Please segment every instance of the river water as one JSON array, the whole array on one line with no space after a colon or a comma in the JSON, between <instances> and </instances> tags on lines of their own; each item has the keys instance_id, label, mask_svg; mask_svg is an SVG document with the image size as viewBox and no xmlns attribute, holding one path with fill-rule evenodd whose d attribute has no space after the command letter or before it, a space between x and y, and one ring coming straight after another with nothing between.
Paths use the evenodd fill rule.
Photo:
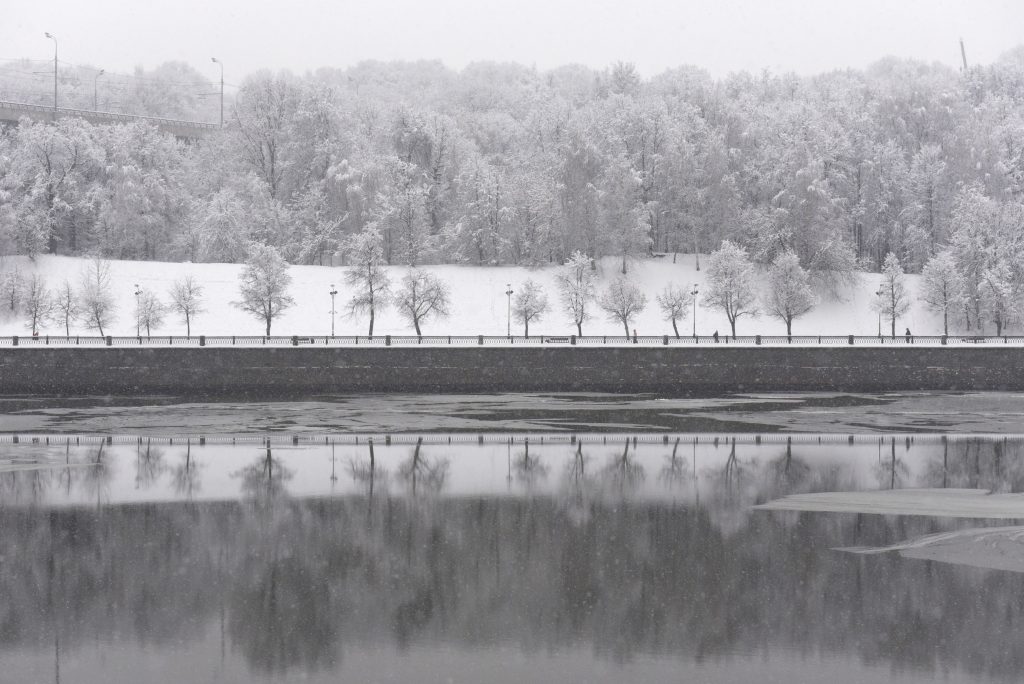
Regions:
<instances>
[{"instance_id":1,"label":"river water","mask_svg":"<svg viewBox=\"0 0 1024 684\"><path fill-rule=\"evenodd\" d=\"M587 397L333 398L295 404L189 404L172 399L11 403L0 424L0 682L524 682L760 682L1019 681L1024 675L1024 493L1024 438L1011 431L1019 400L1005 395L852 397L789 395L705 400Z\"/></svg>"}]
</instances>

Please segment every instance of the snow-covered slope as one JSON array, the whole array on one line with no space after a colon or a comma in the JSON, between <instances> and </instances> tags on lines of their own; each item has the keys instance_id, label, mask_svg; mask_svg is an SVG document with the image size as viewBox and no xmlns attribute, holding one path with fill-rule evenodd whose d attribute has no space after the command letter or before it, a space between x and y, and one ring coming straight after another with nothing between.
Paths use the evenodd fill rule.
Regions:
<instances>
[{"instance_id":1,"label":"snow-covered slope","mask_svg":"<svg viewBox=\"0 0 1024 684\"><path fill-rule=\"evenodd\" d=\"M442 265L425 267L449 283L452 294L452 315L447 321L427 320L423 334L484 335L505 335L507 310L506 284L516 290L528 277L543 285L553 309L539 321L531 324L531 334L568 334L575 331L570 319L562 312L555 284L555 268L489 267ZM237 280L242 265L112 261L111 268L118 309L116 319L106 332L113 335L135 335L134 302L135 285L151 290L168 302L168 291L173 281L190 273L203 284L206 311L193 322L192 334L262 335L263 324L231 304L239 299ZM367 320L346 317L346 303L353 293L344 283L343 267L293 266L291 294L297 303L273 324L272 335L329 334L331 323L330 284L337 286L336 335L367 334ZM825 299L811 312L794 323L794 334L844 334L875 335L878 328L877 314L869 308L880 279L879 274L861 274L859 286L846 293L844 302ZM633 262L629 276L647 293L648 305L635 322L638 335L671 334L671 325L664 321L654 296L670 282L686 288L695 283L705 292L704 271L696 272L693 255L680 255L674 265L670 256ZM40 272L51 289L67 278L76 288L85 259L56 256L39 256L34 263L23 257L6 257L3 270L17 266L24 275ZM897 322L899 334L908 326L916 334L941 334L941 321L923 308L916 298L909 314ZM782 321L763 315L757 318L740 318L736 333L775 335L786 333ZM730 330L725 315L700 303L697 313L697 333L703 335ZM374 334L410 335L414 333L391 308L378 315ZM582 328L585 335L622 335L624 329L593 306L593 319ZM12 317L0 303L0 335L24 335L27 331L23 316ZM598 292L604 289L618 273L618 263L612 258L601 264ZM172 314L156 334L185 334L185 324ZM50 322L40 332L62 335L64 325ZM681 334L693 333L691 317L679 324ZM390 267L391 277L397 282L408 268ZM72 334L96 334L77 322L72 328ZM907 276L910 293L916 293L918 276ZM512 334L522 334L522 325L512 321Z\"/></svg>"}]
</instances>

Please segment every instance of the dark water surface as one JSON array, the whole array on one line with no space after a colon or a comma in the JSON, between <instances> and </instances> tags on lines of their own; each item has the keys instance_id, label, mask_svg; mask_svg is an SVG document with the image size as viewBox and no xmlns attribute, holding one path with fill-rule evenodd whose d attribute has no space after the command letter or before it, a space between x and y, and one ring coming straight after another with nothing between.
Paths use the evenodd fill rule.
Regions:
<instances>
[{"instance_id":1,"label":"dark water surface","mask_svg":"<svg viewBox=\"0 0 1024 684\"><path fill-rule=\"evenodd\" d=\"M3 682L624 682L937 682L1020 681L1024 676L1024 527L1024 493L1024 440L1016 436L981 437L920 434L644 434L521 432L537 418L502 420L502 432L479 430L483 417L467 418L479 432L378 435L277 430L254 435L271 410L221 405L197 416L208 423L176 436L156 435L189 411L172 405L129 410L75 406L74 428L106 418L151 423L134 434L28 433L22 421L0 440L0 676ZM1003 502L999 520L944 515L880 515L856 496L868 492L932 497ZM796 495L835 492L852 513L754 509ZM868 397L856 406L909 405L915 400ZM352 411L376 425L399 418L373 418L373 402ZM293 424L320 425L315 412L295 410ZM833 410L820 398L796 401L805 411ZM28 414L52 427L58 409ZM515 409L537 413L543 406L524 397Z\"/></svg>"}]
</instances>

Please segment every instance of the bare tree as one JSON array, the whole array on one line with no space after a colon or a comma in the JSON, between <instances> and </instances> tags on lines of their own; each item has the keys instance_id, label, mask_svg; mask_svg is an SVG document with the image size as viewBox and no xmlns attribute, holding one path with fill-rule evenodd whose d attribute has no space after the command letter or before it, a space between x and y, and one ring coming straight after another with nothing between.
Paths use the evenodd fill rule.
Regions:
<instances>
[{"instance_id":1,"label":"bare tree","mask_svg":"<svg viewBox=\"0 0 1024 684\"><path fill-rule=\"evenodd\" d=\"M785 322L788 337L792 334L792 324L793 320L809 312L817 303L810 286L808 272L800 265L798 256L792 252L788 251L778 254L769 271L769 289L764 304L769 314Z\"/></svg>"},{"instance_id":2,"label":"bare tree","mask_svg":"<svg viewBox=\"0 0 1024 684\"><path fill-rule=\"evenodd\" d=\"M165 316L168 311L169 307L165 304L152 292L144 289L137 297L137 309L136 314L137 320L140 326L145 327L147 337L151 336L151 328L157 328L164 323Z\"/></svg>"},{"instance_id":3,"label":"bare tree","mask_svg":"<svg viewBox=\"0 0 1024 684\"><path fill-rule=\"evenodd\" d=\"M355 293L349 302L349 316L354 317L364 314L369 314L369 326L368 335L372 338L376 313L385 307L389 298L391 282L384 267L383 239L376 229L368 228L351 238L348 243L350 255L350 265L345 277L346 283L355 288Z\"/></svg>"},{"instance_id":4,"label":"bare tree","mask_svg":"<svg viewBox=\"0 0 1024 684\"><path fill-rule=\"evenodd\" d=\"M676 339L680 337L677 325L677 321L686 317L689 311L691 296L689 289L681 289L670 283L656 298L658 304L666 320L671 322Z\"/></svg>"},{"instance_id":5,"label":"bare tree","mask_svg":"<svg viewBox=\"0 0 1024 684\"><path fill-rule=\"evenodd\" d=\"M592 260L577 249L561 269L557 277L557 282L565 311L569 314L577 328L578 335L582 336L582 324L591 317L587 306L594 298L594 283L595 275L592 269Z\"/></svg>"},{"instance_id":6,"label":"bare tree","mask_svg":"<svg viewBox=\"0 0 1024 684\"><path fill-rule=\"evenodd\" d=\"M419 269L413 269L410 273L403 277L400 290L395 294L394 303L403 318L413 325L417 336L421 336L421 322L432 316L443 318L449 316L450 299L449 288L440 278Z\"/></svg>"},{"instance_id":7,"label":"bare tree","mask_svg":"<svg viewBox=\"0 0 1024 684\"><path fill-rule=\"evenodd\" d=\"M524 336L529 337L529 323L535 319L539 321L543 314L547 312L549 308L547 297L540 286L532 280L528 279L523 284L516 295L513 306L513 316L524 323Z\"/></svg>"},{"instance_id":8,"label":"bare tree","mask_svg":"<svg viewBox=\"0 0 1024 684\"><path fill-rule=\"evenodd\" d=\"M265 322L266 335L270 336L272 320L281 316L285 310L294 304L294 299L287 294L291 279L287 264L274 247L252 242L246 264L240 276L240 292L242 300L232 304Z\"/></svg>"},{"instance_id":9,"label":"bare tree","mask_svg":"<svg viewBox=\"0 0 1024 684\"><path fill-rule=\"evenodd\" d=\"M896 320L904 315L909 311L911 304L910 298L906 288L904 271L897 256L893 253L889 253L884 260L882 275L882 280L878 296L874 303L875 308L885 317L889 319L891 324L891 336L895 338L896 326Z\"/></svg>"},{"instance_id":10,"label":"bare tree","mask_svg":"<svg viewBox=\"0 0 1024 684\"><path fill-rule=\"evenodd\" d=\"M183 278L174 282L169 293L171 298L171 307L179 313L186 324L186 332L189 337L191 320L204 311L203 305L203 288L192 275L188 275Z\"/></svg>"},{"instance_id":11,"label":"bare tree","mask_svg":"<svg viewBox=\"0 0 1024 684\"><path fill-rule=\"evenodd\" d=\"M606 312L611 320L621 322L624 326L626 336L630 336L630 321L646 307L647 299L637 286L620 275L608 288L598 301L600 308Z\"/></svg>"},{"instance_id":12,"label":"bare tree","mask_svg":"<svg viewBox=\"0 0 1024 684\"><path fill-rule=\"evenodd\" d=\"M81 276L81 284L79 301L80 305L80 315L84 323L88 328L97 330L100 336L104 336L104 326L113 322L116 309L112 291L112 281L110 271L110 262L99 256L93 256L83 270Z\"/></svg>"},{"instance_id":13,"label":"bare tree","mask_svg":"<svg viewBox=\"0 0 1024 684\"><path fill-rule=\"evenodd\" d=\"M65 325L66 336L70 336L70 321L79 317L81 313L78 298L69 281L65 279L53 297L55 312L62 318Z\"/></svg>"},{"instance_id":14,"label":"bare tree","mask_svg":"<svg viewBox=\"0 0 1024 684\"><path fill-rule=\"evenodd\" d=\"M23 295L23 306L27 321L27 326L34 335L38 334L39 326L49 320L54 310L54 303L52 295L46 285L44 278L37 273L33 273L25 284Z\"/></svg>"}]
</instances>

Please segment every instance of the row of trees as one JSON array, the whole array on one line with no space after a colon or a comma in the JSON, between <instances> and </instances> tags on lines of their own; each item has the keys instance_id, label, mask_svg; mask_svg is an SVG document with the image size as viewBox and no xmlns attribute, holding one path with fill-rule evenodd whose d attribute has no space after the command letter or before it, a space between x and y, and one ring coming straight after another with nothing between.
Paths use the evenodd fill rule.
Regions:
<instances>
[{"instance_id":1,"label":"row of trees","mask_svg":"<svg viewBox=\"0 0 1024 684\"><path fill-rule=\"evenodd\" d=\"M543 73L514 65L475 64L457 74L434 63L398 64L367 63L343 71L324 69L302 78L264 73L247 78L230 108L228 126L203 140L187 145L143 125L93 126L74 119L51 124L25 122L0 134L0 239L6 252L83 254L97 251L110 258L243 262L253 241L275 247L288 263L330 263L337 256L346 261L350 237L372 230L381 235L384 263L562 264L577 250L592 259L615 254L626 271L630 257L654 252L707 251L727 238L765 267L789 251L814 278L835 291L859 265L879 269L890 251L912 272L954 242L965 221L963 197L977 194L1007 216L1019 216L1024 182L1024 51L1017 50L995 64L958 74L944 67L886 58L868 69L806 77L739 73L717 81L695 68L680 68L643 81L628 63L599 72L573 66Z\"/></svg>"},{"instance_id":2,"label":"row of trees","mask_svg":"<svg viewBox=\"0 0 1024 684\"><path fill-rule=\"evenodd\" d=\"M972 321L981 329L986 321L994 325L997 336L1022 314L1022 282L1006 262L991 254L974 255L969 246L957 243L954 248L940 253L925 264L918 298L927 308L943 318L943 333L948 335L950 318L961 321L970 329ZM767 269L767 288L761 286L755 264L744 248L727 241L708 258L704 305L720 310L727 318L734 338L739 319L767 314L785 323L787 335L791 335L794 321L811 311L818 302L810 275L793 252L781 252ZM426 320L447 318L451 312L450 288L440 277L417 267L409 271L396 288L385 267L382 236L371 230L353 237L348 251L352 260L344 276L353 293L346 306L348 316L368 318L368 335L373 337L376 315L392 305L420 337ZM53 291L37 272L25 279L16 267L0 277L0 293L9 312L22 314L33 335L48 321L62 325L68 335L72 321L79 321L103 335L116 315L109 262L97 256L86 263L75 288L67 278ZM582 337L584 323L592 319L595 308L622 325L627 338L634 320L647 306L647 296L627 276L619 275L598 295L593 261L577 250L556 274L559 308ZM262 321L269 337L273 322L294 304L288 264L274 247L252 242L246 264L239 277L240 299L233 304ZM135 325L149 336L173 312L180 316L190 336L192 320L204 311L203 287L191 274L173 283L166 302L153 292L136 286ZM896 322L908 312L913 302L899 258L892 252L884 260L881 282L871 305L890 323L890 335L896 335ZM546 292L538 283L529 278L516 289L510 312L528 337L530 324L539 321L553 309ZM678 323L686 319L697 302L698 288L669 283L655 298L665 321L671 324L675 337L680 338Z\"/></svg>"}]
</instances>

